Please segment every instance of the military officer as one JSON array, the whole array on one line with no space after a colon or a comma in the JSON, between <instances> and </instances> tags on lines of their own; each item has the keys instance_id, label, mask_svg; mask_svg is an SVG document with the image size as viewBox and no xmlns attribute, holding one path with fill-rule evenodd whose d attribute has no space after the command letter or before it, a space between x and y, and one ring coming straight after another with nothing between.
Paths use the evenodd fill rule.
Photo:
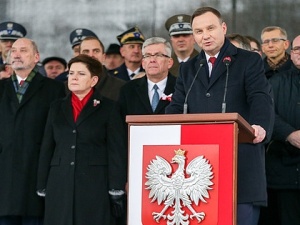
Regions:
<instances>
[{"instance_id":1,"label":"military officer","mask_svg":"<svg viewBox=\"0 0 300 225\"><path fill-rule=\"evenodd\" d=\"M194 47L195 42L194 39L191 25L190 20L191 20L191 16L184 14L178 14L166 19L165 26L170 35L170 39L173 49L172 56L174 63L169 72L175 76L178 76L178 72L180 64L187 61L197 55L198 55L198 51Z\"/></svg>"}]
</instances>

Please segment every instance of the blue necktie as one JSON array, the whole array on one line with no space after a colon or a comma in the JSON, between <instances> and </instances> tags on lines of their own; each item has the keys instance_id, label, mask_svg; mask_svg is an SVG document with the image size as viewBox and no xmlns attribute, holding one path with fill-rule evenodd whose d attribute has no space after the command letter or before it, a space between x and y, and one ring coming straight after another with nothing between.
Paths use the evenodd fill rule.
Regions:
<instances>
[{"instance_id":1,"label":"blue necktie","mask_svg":"<svg viewBox=\"0 0 300 225\"><path fill-rule=\"evenodd\" d=\"M153 87L154 91L154 94L152 100L152 104L151 104L153 112L154 112L158 104L159 100L159 95L157 90L158 88L159 87L155 84Z\"/></svg>"}]
</instances>

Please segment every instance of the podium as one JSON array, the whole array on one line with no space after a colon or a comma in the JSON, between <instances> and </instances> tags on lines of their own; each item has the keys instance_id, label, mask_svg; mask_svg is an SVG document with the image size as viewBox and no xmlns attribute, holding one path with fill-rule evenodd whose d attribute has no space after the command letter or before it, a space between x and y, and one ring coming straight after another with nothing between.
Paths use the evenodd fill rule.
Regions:
<instances>
[{"instance_id":1,"label":"podium","mask_svg":"<svg viewBox=\"0 0 300 225\"><path fill-rule=\"evenodd\" d=\"M179 114L157 115L134 115L126 117L129 131L129 158L128 181L129 185L128 196L128 224L133 225L171 224L231 225L236 225L236 184L238 143L252 143L254 136L252 127L237 113L211 113L209 114Z\"/></svg>"}]
</instances>

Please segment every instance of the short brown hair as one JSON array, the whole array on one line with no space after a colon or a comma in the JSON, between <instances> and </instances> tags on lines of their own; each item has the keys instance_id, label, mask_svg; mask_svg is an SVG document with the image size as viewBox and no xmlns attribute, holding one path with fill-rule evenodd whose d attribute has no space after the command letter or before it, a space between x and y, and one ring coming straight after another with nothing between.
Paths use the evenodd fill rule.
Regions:
<instances>
[{"instance_id":1,"label":"short brown hair","mask_svg":"<svg viewBox=\"0 0 300 225\"><path fill-rule=\"evenodd\" d=\"M93 76L98 76L100 80L101 76L102 78L103 71L103 67L101 63L97 60L87 55L83 54L79 54L79 55L71 59L68 64L68 68L71 68L71 66L73 63L77 63L79 62L85 64L88 70L90 71L92 77Z\"/></svg>"},{"instance_id":2,"label":"short brown hair","mask_svg":"<svg viewBox=\"0 0 300 225\"><path fill-rule=\"evenodd\" d=\"M99 38L97 37L92 36L88 36L82 40L79 45L81 50L81 46L82 42L90 40L94 40L98 41L102 49L103 54L105 51L104 45L103 44Z\"/></svg>"},{"instance_id":3,"label":"short brown hair","mask_svg":"<svg viewBox=\"0 0 300 225\"><path fill-rule=\"evenodd\" d=\"M223 20L222 16L220 12L214 8L210 7L202 7L197 9L196 9L192 15L191 20L191 25L192 23L194 18L198 16L202 15L208 12L210 12L217 16L222 24Z\"/></svg>"}]
</instances>

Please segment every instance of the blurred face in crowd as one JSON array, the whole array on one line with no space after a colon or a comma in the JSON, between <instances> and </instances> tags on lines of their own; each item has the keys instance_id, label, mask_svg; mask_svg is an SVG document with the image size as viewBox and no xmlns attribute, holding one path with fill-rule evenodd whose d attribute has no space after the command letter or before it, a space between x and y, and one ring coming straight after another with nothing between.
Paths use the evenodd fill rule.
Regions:
<instances>
[{"instance_id":1,"label":"blurred face in crowd","mask_svg":"<svg viewBox=\"0 0 300 225\"><path fill-rule=\"evenodd\" d=\"M281 34L280 30L271 30L273 31L265 32L263 33L261 37L262 41L262 51L266 56L268 58L272 61L276 62L275 63L280 61L285 55L285 53L289 46L289 43L287 39Z\"/></svg>"},{"instance_id":2,"label":"blurred face in crowd","mask_svg":"<svg viewBox=\"0 0 300 225\"><path fill-rule=\"evenodd\" d=\"M137 44L131 43L133 44L124 44L122 47L121 45L120 52L123 57L124 57L125 61L132 63L140 63L142 60L142 44Z\"/></svg>"},{"instance_id":3,"label":"blurred face in crowd","mask_svg":"<svg viewBox=\"0 0 300 225\"><path fill-rule=\"evenodd\" d=\"M85 63L78 62L74 62L71 66L69 70L68 83L68 87L71 92L72 92L81 99L88 94L91 89L96 85L98 81L98 77L96 76L92 76L91 72L88 69Z\"/></svg>"},{"instance_id":4,"label":"blurred face in crowd","mask_svg":"<svg viewBox=\"0 0 300 225\"><path fill-rule=\"evenodd\" d=\"M189 52L193 51L195 42L194 38L192 34L177 34L179 35L174 35L170 37L170 39L173 49L175 53L175 54L179 54L176 52Z\"/></svg>"},{"instance_id":5,"label":"blurred face in crowd","mask_svg":"<svg viewBox=\"0 0 300 225\"><path fill-rule=\"evenodd\" d=\"M146 46L144 49L144 56L142 61L142 65L146 72L148 79L156 83L157 82L164 79L168 74L168 70L172 67L173 63L173 59L169 56L168 56L166 51L165 49L165 45L161 43L157 43L159 44L154 44Z\"/></svg>"},{"instance_id":6,"label":"blurred face in crowd","mask_svg":"<svg viewBox=\"0 0 300 225\"><path fill-rule=\"evenodd\" d=\"M297 36L294 40L292 44L291 57L291 59L296 67L299 69L300 69L300 35L298 36Z\"/></svg>"},{"instance_id":7,"label":"blurred face in crowd","mask_svg":"<svg viewBox=\"0 0 300 225\"><path fill-rule=\"evenodd\" d=\"M119 54L107 54L109 55L105 55L105 66L108 70L112 70L117 68L123 64L124 60L124 58Z\"/></svg>"},{"instance_id":8,"label":"blurred face in crowd","mask_svg":"<svg viewBox=\"0 0 300 225\"><path fill-rule=\"evenodd\" d=\"M205 51L208 55L213 56L219 52L224 43L226 33L227 29L225 22L220 21L220 20L217 16L210 12L207 12L203 14L198 16L197 16L193 19L192 26L194 37L196 42L199 46L199 47Z\"/></svg>"},{"instance_id":9,"label":"blurred face in crowd","mask_svg":"<svg viewBox=\"0 0 300 225\"><path fill-rule=\"evenodd\" d=\"M32 44L31 40L30 40L26 38L21 38L17 40L16 40L13 45L11 49L11 53L10 57L12 69L16 71L21 70L31 70L33 69L40 58L39 54Z\"/></svg>"},{"instance_id":10,"label":"blurred face in crowd","mask_svg":"<svg viewBox=\"0 0 300 225\"><path fill-rule=\"evenodd\" d=\"M94 58L98 60L99 62L104 63L105 60L104 55L104 50L100 44L98 40L88 40L85 39L81 42L80 47L80 53L82 54L89 55L89 56Z\"/></svg>"},{"instance_id":11,"label":"blurred face in crowd","mask_svg":"<svg viewBox=\"0 0 300 225\"><path fill-rule=\"evenodd\" d=\"M65 66L59 61L55 60L52 60L48 62L44 65L45 72L46 70L47 77L52 78L50 79L54 79L55 78L66 70Z\"/></svg>"},{"instance_id":12,"label":"blurred face in crowd","mask_svg":"<svg viewBox=\"0 0 300 225\"><path fill-rule=\"evenodd\" d=\"M259 54L261 55L259 56L262 56L262 52L259 48L259 47L256 42L252 41L250 41L251 51L255 52Z\"/></svg>"},{"instance_id":13,"label":"blurred face in crowd","mask_svg":"<svg viewBox=\"0 0 300 225\"><path fill-rule=\"evenodd\" d=\"M75 57L79 55L80 53L80 45L76 45L72 48L73 52L73 57Z\"/></svg>"},{"instance_id":14,"label":"blurred face in crowd","mask_svg":"<svg viewBox=\"0 0 300 225\"><path fill-rule=\"evenodd\" d=\"M0 49L2 52L2 59L4 59L5 61L8 52L12 47L12 46L15 41L16 40L0 40Z\"/></svg>"},{"instance_id":15,"label":"blurred face in crowd","mask_svg":"<svg viewBox=\"0 0 300 225\"><path fill-rule=\"evenodd\" d=\"M1 69L0 67L0 80L5 78L9 78L13 73L13 71L10 65L2 64L4 65L0 65Z\"/></svg>"}]
</instances>

